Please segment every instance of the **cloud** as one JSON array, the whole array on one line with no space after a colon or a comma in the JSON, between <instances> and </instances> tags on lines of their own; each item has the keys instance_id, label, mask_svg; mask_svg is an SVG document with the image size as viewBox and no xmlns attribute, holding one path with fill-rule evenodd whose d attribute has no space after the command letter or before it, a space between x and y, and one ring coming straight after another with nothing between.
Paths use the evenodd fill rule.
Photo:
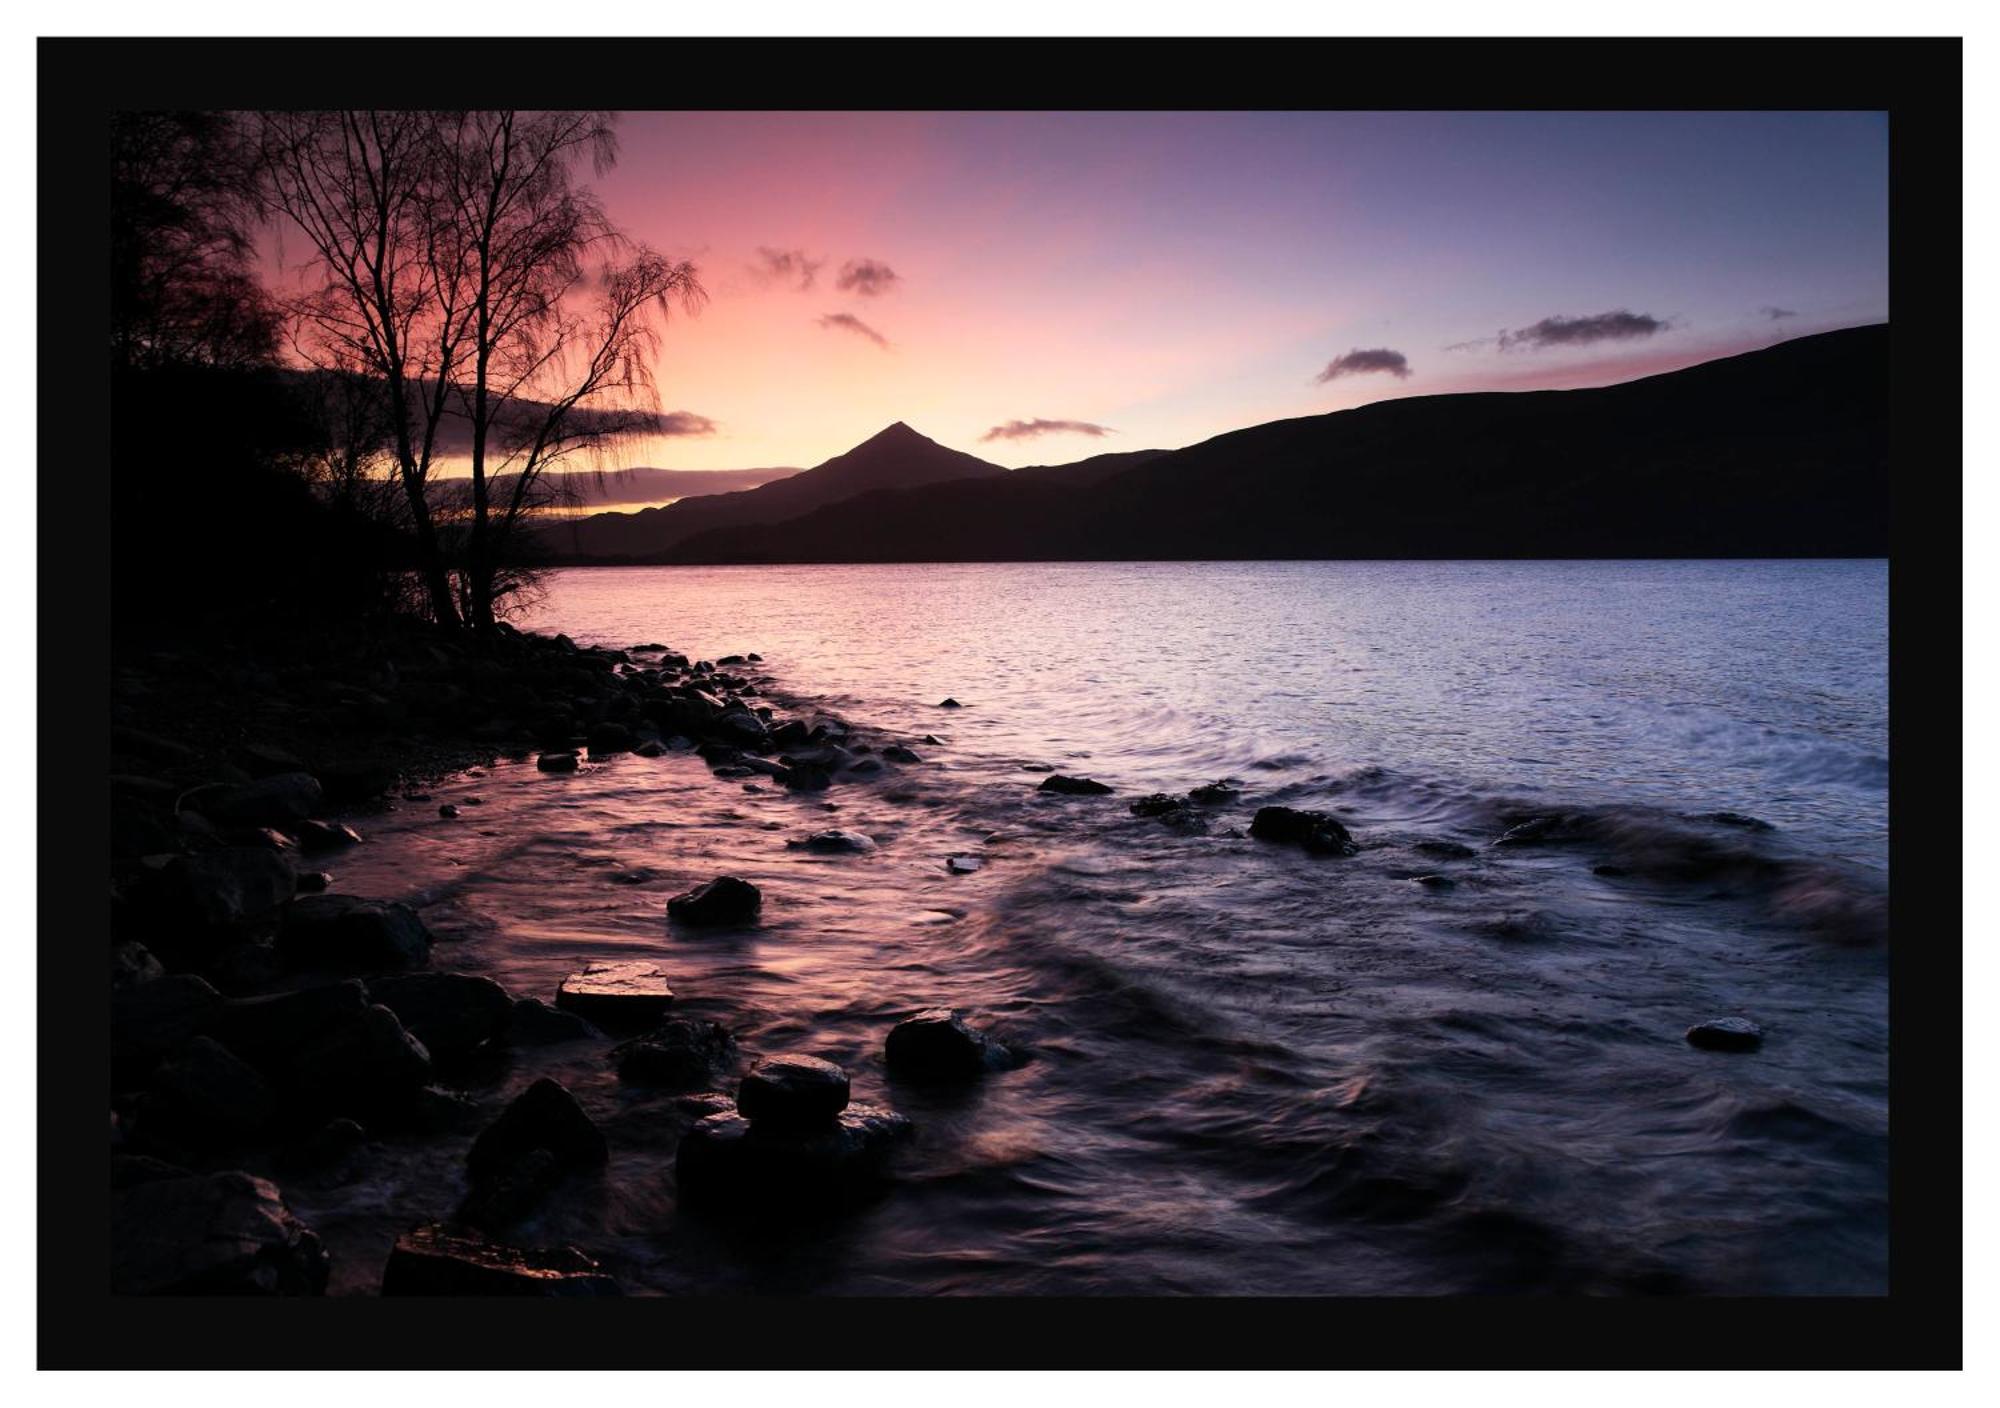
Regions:
<instances>
[{"instance_id":1,"label":"cloud","mask_svg":"<svg viewBox=\"0 0 2000 1408\"><path fill-rule=\"evenodd\" d=\"M834 313L821 316L818 320L818 325L823 328L845 330L867 338L883 349L889 348L889 342L881 333L858 318L848 313Z\"/></svg>"},{"instance_id":2,"label":"cloud","mask_svg":"<svg viewBox=\"0 0 2000 1408\"><path fill-rule=\"evenodd\" d=\"M1114 433L1110 428L1094 423L1072 420L1035 418L1031 420L1015 420L993 427L980 438L982 442L998 440L1014 440L1061 433L1080 434L1095 438Z\"/></svg>"},{"instance_id":3,"label":"cloud","mask_svg":"<svg viewBox=\"0 0 2000 1408\"><path fill-rule=\"evenodd\" d=\"M891 291L900 278L894 270L885 264L870 258L849 259L837 274L836 285L839 290L867 297L874 297Z\"/></svg>"},{"instance_id":4,"label":"cloud","mask_svg":"<svg viewBox=\"0 0 2000 1408\"><path fill-rule=\"evenodd\" d=\"M1757 310L1769 320L1774 321L1797 317L1797 311L1771 305L1767 305Z\"/></svg>"},{"instance_id":5,"label":"cloud","mask_svg":"<svg viewBox=\"0 0 2000 1408\"><path fill-rule=\"evenodd\" d=\"M1404 353L1388 348L1355 349L1330 361L1315 379L1315 384L1325 384L1341 377L1371 373L1387 373L1403 380L1413 374Z\"/></svg>"},{"instance_id":6,"label":"cloud","mask_svg":"<svg viewBox=\"0 0 2000 1408\"><path fill-rule=\"evenodd\" d=\"M802 249L778 249L760 246L757 251L758 259L751 267L753 273L761 282L794 284L799 291L809 291L814 287L818 270L825 264L825 259L812 260Z\"/></svg>"},{"instance_id":7,"label":"cloud","mask_svg":"<svg viewBox=\"0 0 2000 1408\"><path fill-rule=\"evenodd\" d=\"M704 436L716 433L718 424L709 418L686 410L653 414L651 425L645 426L645 433L663 436Z\"/></svg>"},{"instance_id":8,"label":"cloud","mask_svg":"<svg viewBox=\"0 0 2000 1408\"><path fill-rule=\"evenodd\" d=\"M1502 352L1519 347L1535 350L1560 346L1579 346L1608 341L1624 341L1651 337L1667 329L1670 321L1649 315L1618 310L1575 318L1558 315L1545 318L1525 328L1501 331L1496 338Z\"/></svg>"}]
</instances>

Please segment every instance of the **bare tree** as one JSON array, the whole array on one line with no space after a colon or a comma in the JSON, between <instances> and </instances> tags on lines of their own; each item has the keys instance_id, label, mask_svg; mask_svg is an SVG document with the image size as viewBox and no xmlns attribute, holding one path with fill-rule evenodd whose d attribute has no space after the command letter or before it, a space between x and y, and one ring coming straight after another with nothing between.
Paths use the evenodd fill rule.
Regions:
<instances>
[{"instance_id":1,"label":"bare tree","mask_svg":"<svg viewBox=\"0 0 2000 1408\"><path fill-rule=\"evenodd\" d=\"M353 367L380 380L386 393L397 467L431 613L441 625L457 625L460 618L426 492L435 460L438 429L459 372L467 328L460 268L438 237L450 228L439 219L440 129L450 118L416 111L264 113L259 124L272 204L306 236L322 283L295 304L304 347L317 349L324 368Z\"/></svg>"},{"instance_id":2,"label":"bare tree","mask_svg":"<svg viewBox=\"0 0 2000 1408\"><path fill-rule=\"evenodd\" d=\"M632 245L612 226L592 194L576 185L576 167L586 156L600 175L616 160L614 116L604 112L520 112L508 110L461 113L440 121L440 196L433 242L440 280L449 272L464 281L467 356L458 398L471 430L471 495L461 571L464 610L475 628L491 629L500 603L523 585L521 524L546 498L541 487L546 470L572 454L642 427L654 392L649 363L659 328L675 301L692 308L703 296L694 268ZM496 504L494 483L506 485Z\"/></svg>"}]
</instances>

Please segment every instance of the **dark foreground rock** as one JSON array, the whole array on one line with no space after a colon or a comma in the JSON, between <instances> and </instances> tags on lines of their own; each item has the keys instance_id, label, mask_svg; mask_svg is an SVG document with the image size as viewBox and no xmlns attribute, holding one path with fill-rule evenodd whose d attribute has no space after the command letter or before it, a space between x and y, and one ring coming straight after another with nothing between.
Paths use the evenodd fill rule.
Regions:
<instances>
[{"instance_id":1,"label":"dark foreground rock","mask_svg":"<svg viewBox=\"0 0 2000 1408\"><path fill-rule=\"evenodd\" d=\"M1686 1042L1700 1049L1735 1052L1757 1050L1763 1043L1763 1030L1755 1023L1741 1017L1726 1017L1707 1021L1687 1029Z\"/></svg>"},{"instance_id":2,"label":"dark foreground rock","mask_svg":"<svg viewBox=\"0 0 2000 1408\"><path fill-rule=\"evenodd\" d=\"M545 1150L564 1168L600 1167L608 1161L608 1146L602 1134L567 1089L549 1078L540 1078L526 1088L474 1142L467 1156L468 1168L476 1179L499 1173L513 1160L538 1149Z\"/></svg>"},{"instance_id":3,"label":"dark foreground rock","mask_svg":"<svg viewBox=\"0 0 2000 1408\"><path fill-rule=\"evenodd\" d=\"M575 1013L562 1011L537 999L525 998L514 1003L505 1037L512 1046L537 1046L592 1038L600 1034L591 1023Z\"/></svg>"},{"instance_id":4,"label":"dark foreground rock","mask_svg":"<svg viewBox=\"0 0 2000 1408\"><path fill-rule=\"evenodd\" d=\"M559 987L556 1000L558 1007L598 1022L631 1027L657 1020L675 1000L664 970L652 963L641 960L588 965L583 971L567 977Z\"/></svg>"},{"instance_id":5,"label":"dark foreground rock","mask_svg":"<svg viewBox=\"0 0 2000 1408\"><path fill-rule=\"evenodd\" d=\"M744 1118L770 1129L810 1130L826 1128L849 1103L850 1083L846 1072L835 1063L804 1055L776 1055L759 1060L744 1078L738 1090L737 1105Z\"/></svg>"},{"instance_id":6,"label":"dark foreground rock","mask_svg":"<svg viewBox=\"0 0 2000 1408\"><path fill-rule=\"evenodd\" d=\"M755 886L737 877L723 875L668 900L668 915L680 923L693 926L713 926L743 924L754 920L761 907L761 894Z\"/></svg>"},{"instance_id":7,"label":"dark foreground rock","mask_svg":"<svg viewBox=\"0 0 2000 1408\"><path fill-rule=\"evenodd\" d=\"M321 968L345 972L391 972L423 967L428 960L434 937L410 905L338 894L300 896L287 908L278 941L279 952L295 967Z\"/></svg>"},{"instance_id":8,"label":"dark foreground rock","mask_svg":"<svg viewBox=\"0 0 2000 1408\"><path fill-rule=\"evenodd\" d=\"M1113 788L1092 779L1075 777L1059 774L1053 774L1044 778L1037 791L1067 795L1104 795L1112 792Z\"/></svg>"},{"instance_id":9,"label":"dark foreground rock","mask_svg":"<svg viewBox=\"0 0 2000 1408\"><path fill-rule=\"evenodd\" d=\"M320 781L307 773L297 772L272 775L237 787L222 788L200 794L191 803L218 826L281 826L306 821L318 809L324 796Z\"/></svg>"},{"instance_id":10,"label":"dark foreground rock","mask_svg":"<svg viewBox=\"0 0 2000 1408\"><path fill-rule=\"evenodd\" d=\"M425 972L378 978L367 985L370 998L393 1011L408 1031L424 1044L435 1060L463 1058L490 1041L505 1037L515 1006L503 988L489 979L467 974Z\"/></svg>"},{"instance_id":11,"label":"dark foreground rock","mask_svg":"<svg viewBox=\"0 0 2000 1408\"><path fill-rule=\"evenodd\" d=\"M722 1077L735 1056L735 1042L729 1030L716 1022L696 1019L673 1019L645 1035L620 1044L610 1052L621 1082L672 1090L706 1089Z\"/></svg>"},{"instance_id":12,"label":"dark foreground rock","mask_svg":"<svg viewBox=\"0 0 2000 1408\"><path fill-rule=\"evenodd\" d=\"M1411 848L1421 853L1439 859L1472 859L1477 853L1472 847L1449 840L1432 839L1418 842Z\"/></svg>"},{"instance_id":13,"label":"dark foreground rock","mask_svg":"<svg viewBox=\"0 0 2000 1408\"><path fill-rule=\"evenodd\" d=\"M1240 795L1241 790L1223 781L1216 781L1191 789L1187 795L1190 800L1198 805L1209 806L1222 805L1234 800Z\"/></svg>"},{"instance_id":14,"label":"dark foreground rock","mask_svg":"<svg viewBox=\"0 0 2000 1408\"><path fill-rule=\"evenodd\" d=\"M675 1161L680 1200L691 1206L748 1212L766 1218L834 1210L877 1190L886 1179L888 1158L897 1144L911 1133L911 1123L900 1114L868 1106L855 1106L842 1111L831 1124L814 1131L790 1131L752 1122L740 1113L717 1113L698 1120L681 1140Z\"/></svg>"},{"instance_id":15,"label":"dark foreground rock","mask_svg":"<svg viewBox=\"0 0 2000 1408\"><path fill-rule=\"evenodd\" d=\"M128 1184L113 1195L111 1218L111 1282L114 1295L317 1295L324 1292L330 1261L318 1238L289 1212L277 1187L241 1171L202 1176L153 1177Z\"/></svg>"},{"instance_id":16,"label":"dark foreground rock","mask_svg":"<svg viewBox=\"0 0 2000 1408\"><path fill-rule=\"evenodd\" d=\"M1268 805L1256 811L1250 829L1250 836L1260 839L1300 845L1311 854L1349 856L1357 853L1360 849L1342 824L1329 814Z\"/></svg>"},{"instance_id":17,"label":"dark foreground rock","mask_svg":"<svg viewBox=\"0 0 2000 1408\"><path fill-rule=\"evenodd\" d=\"M891 1074L901 1079L922 1083L947 1083L973 1079L1009 1064L1009 1054L1006 1049L966 1023L954 1009L940 1007L924 1010L896 1024L885 1041L885 1061Z\"/></svg>"},{"instance_id":18,"label":"dark foreground rock","mask_svg":"<svg viewBox=\"0 0 2000 1408\"><path fill-rule=\"evenodd\" d=\"M463 1296L590 1297L621 1295L618 1285L593 1259L570 1247L523 1249L490 1240L472 1229L435 1224L415 1229L397 1240L383 1273L383 1296Z\"/></svg>"},{"instance_id":19,"label":"dark foreground rock","mask_svg":"<svg viewBox=\"0 0 2000 1408\"><path fill-rule=\"evenodd\" d=\"M145 1093L141 1128L181 1143L231 1143L251 1140L271 1124L278 1110L271 1086L258 1071L211 1037L195 1036L180 1052L157 1068Z\"/></svg>"},{"instance_id":20,"label":"dark foreground rock","mask_svg":"<svg viewBox=\"0 0 2000 1408\"><path fill-rule=\"evenodd\" d=\"M552 773L573 772L577 771L579 766L578 756L574 751L565 750L541 753L538 757L537 766L539 770Z\"/></svg>"}]
</instances>

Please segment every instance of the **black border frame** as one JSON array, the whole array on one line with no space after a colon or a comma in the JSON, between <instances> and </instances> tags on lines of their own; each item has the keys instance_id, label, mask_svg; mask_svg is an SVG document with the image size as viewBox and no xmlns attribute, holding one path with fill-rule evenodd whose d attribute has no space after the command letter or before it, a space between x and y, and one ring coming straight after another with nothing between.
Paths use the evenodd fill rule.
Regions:
<instances>
[{"instance_id":1,"label":"black border frame","mask_svg":"<svg viewBox=\"0 0 2000 1408\"><path fill-rule=\"evenodd\" d=\"M39 1363L53 1367L1737 1368L1948 1368L1962 1365L1962 952L1961 213L1961 45L1958 39L1345 40L1341 39L676 40L543 39L40 40L38 220L40 303L39 731ZM694 1299L609 1302L122 1300L109 1296L101 1106L108 1065L101 963L92 936L106 926L101 869L109 822L99 791L69 781L95 775L108 755L108 378L49 375L50 368L103 366L106 114L118 107L404 106L413 73L436 106L497 104L520 76L541 104L632 108L818 108L973 109L1885 109L1890 115L1895 483L1890 582L1892 930L1893 1098L1891 1288L1887 1297L1802 1299L816 1299L769 1334L770 1300Z\"/></svg>"}]
</instances>

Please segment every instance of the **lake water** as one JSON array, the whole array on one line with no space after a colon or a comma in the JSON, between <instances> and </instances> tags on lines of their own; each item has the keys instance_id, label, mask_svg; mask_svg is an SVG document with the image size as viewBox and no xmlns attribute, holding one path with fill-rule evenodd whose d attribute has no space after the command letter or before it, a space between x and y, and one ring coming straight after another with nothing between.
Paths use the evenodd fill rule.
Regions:
<instances>
[{"instance_id":1,"label":"lake water","mask_svg":"<svg viewBox=\"0 0 2000 1408\"><path fill-rule=\"evenodd\" d=\"M733 1027L746 1054L804 1050L845 1064L859 1099L897 1106L919 1126L888 1194L842 1220L780 1235L677 1208L671 1154L688 1117L671 1097L619 1087L599 1043L529 1053L475 1096L495 1107L541 1073L570 1084L613 1141L609 1172L560 1196L516 1241L569 1241L602 1258L633 1290L658 1292L1427 1294L1496 1291L1779 1294L1883 1292L1887 1259L1887 570L1882 562L1088 564L582 569L559 572L523 625L620 648L657 640L696 657L758 651L763 694L783 712L829 712L924 759L812 795L718 779L693 755L613 756L566 777L511 763L434 788L436 801L481 799L451 826L414 804L364 822L372 843L340 858L339 889L414 900L444 940L433 962L543 997L584 961L646 955L670 968L683 1010ZM462 1146L391 1149L365 1184L292 1197L337 1251L336 1290L366 1290L413 1207L444 1217L462 1192ZM943 1002L1029 1057L955 1099L897 1086L882 1071L881 1038L901 1015ZM666 896L727 871L763 888L764 917L750 933L694 939L665 925ZM1273 803L1335 811L1364 849L1351 859L1316 858L1243 835L1256 806ZM1195 835L1128 813L1129 799L1221 779L1243 790ZM1682 1040L1689 1024L1736 1013L1763 1024L1767 1044L1753 1055L1697 1051ZM865 856L811 856L784 843L829 824L868 833L879 847ZM1046 766L1113 785L1111 797L1055 797L1035 791ZM1440 840L1472 849L1454 860L1415 848ZM1541 844L1495 844L1525 820Z\"/></svg>"}]
</instances>

